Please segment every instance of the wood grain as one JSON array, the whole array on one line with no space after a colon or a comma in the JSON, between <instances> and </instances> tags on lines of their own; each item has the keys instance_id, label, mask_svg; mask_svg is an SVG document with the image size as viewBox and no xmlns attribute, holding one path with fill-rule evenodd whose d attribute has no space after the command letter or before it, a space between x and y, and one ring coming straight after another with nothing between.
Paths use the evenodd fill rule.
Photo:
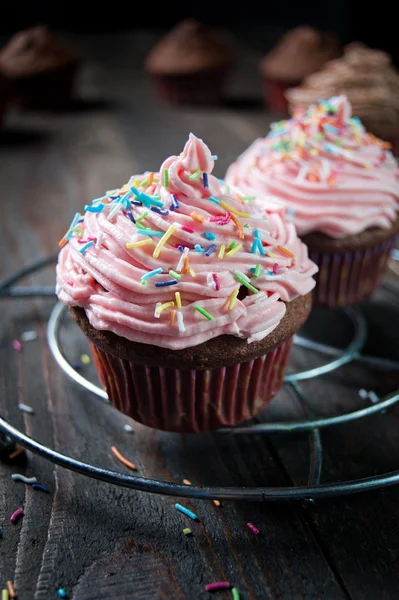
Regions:
<instances>
[{"instance_id":1,"label":"wood grain","mask_svg":"<svg viewBox=\"0 0 399 600\"><path fill-rule=\"evenodd\" d=\"M0 589L9 578L15 582L19 600L45 600L56 597L57 588L63 586L73 600L106 599L210 598L204 584L217 580L230 580L245 599L355 599L394 598L398 589L398 488L314 503L225 503L219 508L209 501L180 501L199 516L199 522L191 522L174 508L175 499L129 491L84 478L29 454L26 462L0 463L0 523L5 535L0 541ZM49 114L11 113L7 130L0 140L0 171L2 216L0 243L0 275L4 277L38 257L53 253L72 215L90 199L128 179L132 173L159 166L167 155L180 152L190 130L203 137L219 158L216 174L222 177L228 164L256 137L265 133L271 118L260 106L260 89L255 73L258 54L243 47L236 77L230 88L234 98L228 106L210 110L169 110L155 104L149 80L141 73L142 58L155 39L151 34L76 36L72 40L88 60L80 82L82 100L73 112ZM112 444L137 464L140 475L181 482L185 478L198 484L279 486L306 482L309 464L308 436L271 436L181 435L156 432L133 422L134 434L123 431L128 419L66 379L54 363L45 340L46 323L54 301L38 299L2 301L0 357L0 413L39 441L95 465L128 472L110 452ZM352 478L397 469L398 409L393 407L387 414L322 432L324 459L322 482ZM302 385L317 415L359 406L358 390L361 386L383 394L398 386L398 373L377 374L359 364ZM373 302L365 307L372 327L368 351L398 359L398 285L391 274ZM285 418L299 418L302 409L286 386L264 417L278 413ZM62 331L63 344L72 361L76 363L88 344L71 322ZM13 471L35 476L51 490L49 496L10 479ZM39 332L39 340L25 343L21 354L12 350L11 341L30 328ZM316 365L318 356L296 349L291 362L292 366ZM50 268L28 282L54 283L54 271ZM16 525L9 523L9 515L22 505L26 516ZM34 407L34 415L21 414L17 407L19 401ZM254 537L245 524L251 520L262 533ZM194 534L186 538L182 528L189 526ZM93 377L92 364L83 371Z\"/></svg>"}]
</instances>

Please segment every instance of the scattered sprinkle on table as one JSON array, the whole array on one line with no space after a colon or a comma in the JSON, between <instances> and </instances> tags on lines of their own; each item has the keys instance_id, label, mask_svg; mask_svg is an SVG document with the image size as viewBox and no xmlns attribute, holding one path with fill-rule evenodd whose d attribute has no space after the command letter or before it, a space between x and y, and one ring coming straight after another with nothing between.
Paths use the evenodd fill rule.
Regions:
<instances>
[{"instance_id":1,"label":"scattered sprinkle on table","mask_svg":"<svg viewBox=\"0 0 399 600\"><path fill-rule=\"evenodd\" d=\"M59 598L66 598L67 596L66 590L64 588L60 588L57 590L57 594Z\"/></svg>"},{"instance_id":2,"label":"scattered sprinkle on table","mask_svg":"<svg viewBox=\"0 0 399 600\"><path fill-rule=\"evenodd\" d=\"M215 499L212 501L215 505L215 506L219 507L221 506L221 502L219 500Z\"/></svg>"},{"instance_id":3,"label":"scattered sprinkle on table","mask_svg":"<svg viewBox=\"0 0 399 600\"><path fill-rule=\"evenodd\" d=\"M187 479L183 479L183 484L188 485L190 486L191 484L191 482Z\"/></svg>"},{"instance_id":4,"label":"scattered sprinkle on table","mask_svg":"<svg viewBox=\"0 0 399 600\"><path fill-rule=\"evenodd\" d=\"M24 516L24 512L22 508L19 508L11 515L10 520L11 523L15 523L18 519Z\"/></svg>"},{"instance_id":5,"label":"scattered sprinkle on table","mask_svg":"<svg viewBox=\"0 0 399 600\"><path fill-rule=\"evenodd\" d=\"M90 356L89 355L84 353L84 354L81 355L80 360L81 358L81 363L86 366L90 364L91 362Z\"/></svg>"},{"instance_id":6,"label":"scattered sprinkle on table","mask_svg":"<svg viewBox=\"0 0 399 600\"><path fill-rule=\"evenodd\" d=\"M227 581L219 581L221 582L217 582L206 584L205 589L209 592L220 590L229 589L231 586L229 582Z\"/></svg>"},{"instance_id":7,"label":"scattered sprinkle on table","mask_svg":"<svg viewBox=\"0 0 399 600\"><path fill-rule=\"evenodd\" d=\"M183 529L184 536L185 535L187 536L192 534L192 532L190 528L187 528Z\"/></svg>"},{"instance_id":8,"label":"scattered sprinkle on table","mask_svg":"<svg viewBox=\"0 0 399 600\"><path fill-rule=\"evenodd\" d=\"M124 431L125 431L129 433L133 433L133 427L129 424L124 424Z\"/></svg>"},{"instance_id":9,"label":"scattered sprinkle on table","mask_svg":"<svg viewBox=\"0 0 399 600\"><path fill-rule=\"evenodd\" d=\"M7 589L3 589L2 592L2 600L9 600L9 594Z\"/></svg>"},{"instance_id":10,"label":"scattered sprinkle on table","mask_svg":"<svg viewBox=\"0 0 399 600\"><path fill-rule=\"evenodd\" d=\"M35 490L44 492L45 493L49 493L49 491L46 487L41 484L37 483L33 483L35 484L32 484L32 488Z\"/></svg>"},{"instance_id":11,"label":"scattered sprinkle on table","mask_svg":"<svg viewBox=\"0 0 399 600\"><path fill-rule=\"evenodd\" d=\"M21 352L22 350L22 345L20 341L15 339L13 340L12 341L12 345L13 349L17 351L17 352Z\"/></svg>"},{"instance_id":12,"label":"scattered sprinkle on table","mask_svg":"<svg viewBox=\"0 0 399 600\"><path fill-rule=\"evenodd\" d=\"M20 410L26 413L33 414L34 414L34 412L33 408L23 403L19 403L18 406L19 410Z\"/></svg>"},{"instance_id":13,"label":"scattered sprinkle on table","mask_svg":"<svg viewBox=\"0 0 399 600\"><path fill-rule=\"evenodd\" d=\"M9 595L9 596L11 599L15 599L17 596L16 591L14 585L12 581L7 581L7 587Z\"/></svg>"},{"instance_id":14,"label":"scattered sprinkle on table","mask_svg":"<svg viewBox=\"0 0 399 600\"><path fill-rule=\"evenodd\" d=\"M196 514L194 513L190 510L180 504L176 503L175 506L176 509L184 514L193 520L199 520Z\"/></svg>"},{"instance_id":15,"label":"scattered sprinkle on table","mask_svg":"<svg viewBox=\"0 0 399 600\"><path fill-rule=\"evenodd\" d=\"M25 454L25 449L22 447L20 447L10 454L8 458L11 460L13 460L19 456L23 454Z\"/></svg>"},{"instance_id":16,"label":"scattered sprinkle on table","mask_svg":"<svg viewBox=\"0 0 399 600\"><path fill-rule=\"evenodd\" d=\"M234 586L231 590L233 600L240 600L240 595L238 589L235 587Z\"/></svg>"},{"instance_id":17,"label":"scattered sprinkle on table","mask_svg":"<svg viewBox=\"0 0 399 600\"><path fill-rule=\"evenodd\" d=\"M35 477L28 478L21 474L15 473L16 474L12 474L11 477L14 481L20 481L27 484L32 484L37 482L37 478Z\"/></svg>"},{"instance_id":18,"label":"scattered sprinkle on table","mask_svg":"<svg viewBox=\"0 0 399 600\"><path fill-rule=\"evenodd\" d=\"M256 527L250 522L248 522L247 525L251 532L255 535L259 535L260 532L257 527Z\"/></svg>"},{"instance_id":19,"label":"scattered sprinkle on table","mask_svg":"<svg viewBox=\"0 0 399 600\"><path fill-rule=\"evenodd\" d=\"M33 331L26 331L21 334L21 340L24 342L33 341L37 339L38 338L38 334L36 331L32 330Z\"/></svg>"},{"instance_id":20,"label":"scattered sprinkle on table","mask_svg":"<svg viewBox=\"0 0 399 600\"><path fill-rule=\"evenodd\" d=\"M137 470L137 469L136 465L124 457L115 446L111 446L111 450L115 457L123 464L127 467L132 470Z\"/></svg>"}]
</instances>

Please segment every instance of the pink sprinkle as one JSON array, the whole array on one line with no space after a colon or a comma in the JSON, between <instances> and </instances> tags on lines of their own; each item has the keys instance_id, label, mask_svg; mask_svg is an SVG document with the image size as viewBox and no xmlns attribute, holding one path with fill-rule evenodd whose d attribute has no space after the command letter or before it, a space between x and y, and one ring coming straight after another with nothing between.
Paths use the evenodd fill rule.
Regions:
<instances>
[{"instance_id":1,"label":"pink sprinkle","mask_svg":"<svg viewBox=\"0 0 399 600\"><path fill-rule=\"evenodd\" d=\"M15 339L12 341L12 345L13 349L17 351L17 352L21 352L22 350L22 346L21 342Z\"/></svg>"},{"instance_id":2,"label":"pink sprinkle","mask_svg":"<svg viewBox=\"0 0 399 600\"><path fill-rule=\"evenodd\" d=\"M13 523L15 523L20 517L24 516L24 512L22 508L19 508L11 515L10 520Z\"/></svg>"},{"instance_id":3,"label":"pink sprinkle","mask_svg":"<svg viewBox=\"0 0 399 600\"><path fill-rule=\"evenodd\" d=\"M212 276L215 283L216 289L216 291L219 291L220 289L220 284L218 276L216 273L212 273Z\"/></svg>"},{"instance_id":4,"label":"pink sprinkle","mask_svg":"<svg viewBox=\"0 0 399 600\"><path fill-rule=\"evenodd\" d=\"M252 523L248 522L247 525L251 532L255 535L259 535L260 533L260 532Z\"/></svg>"},{"instance_id":5,"label":"pink sprinkle","mask_svg":"<svg viewBox=\"0 0 399 600\"><path fill-rule=\"evenodd\" d=\"M95 237L88 237L88 241L95 241L93 242L97 243L97 238Z\"/></svg>"},{"instance_id":6,"label":"pink sprinkle","mask_svg":"<svg viewBox=\"0 0 399 600\"><path fill-rule=\"evenodd\" d=\"M228 224L231 219L231 213L227 211L225 217L221 216L217 216L211 217L209 219L210 222L215 222L220 225L224 225Z\"/></svg>"},{"instance_id":7,"label":"pink sprinkle","mask_svg":"<svg viewBox=\"0 0 399 600\"><path fill-rule=\"evenodd\" d=\"M188 233L195 233L195 230L192 228L188 227L184 225L184 226L181 227L182 230Z\"/></svg>"},{"instance_id":8,"label":"pink sprinkle","mask_svg":"<svg viewBox=\"0 0 399 600\"><path fill-rule=\"evenodd\" d=\"M67 284L71 286L72 288L74 285L74 281L70 280L66 282L68 283Z\"/></svg>"},{"instance_id":9,"label":"pink sprinkle","mask_svg":"<svg viewBox=\"0 0 399 600\"><path fill-rule=\"evenodd\" d=\"M278 272L279 265L276 262L273 266L273 273L275 276Z\"/></svg>"},{"instance_id":10,"label":"pink sprinkle","mask_svg":"<svg viewBox=\"0 0 399 600\"><path fill-rule=\"evenodd\" d=\"M206 584L205 588L208 592L225 589L229 589L231 586L229 582L225 581L223 582L216 582L208 584Z\"/></svg>"}]
</instances>

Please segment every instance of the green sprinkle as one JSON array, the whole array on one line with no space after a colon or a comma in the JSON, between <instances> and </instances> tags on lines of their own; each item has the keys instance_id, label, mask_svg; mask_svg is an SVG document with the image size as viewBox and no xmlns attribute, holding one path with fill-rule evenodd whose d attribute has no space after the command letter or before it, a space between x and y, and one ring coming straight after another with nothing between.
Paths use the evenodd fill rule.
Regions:
<instances>
[{"instance_id":1,"label":"green sprinkle","mask_svg":"<svg viewBox=\"0 0 399 600\"><path fill-rule=\"evenodd\" d=\"M233 240L230 244L228 248L228 251L232 250L236 245L236 242Z\"/></svg>"},{"instance_id":2,"label":"green sprinkle","mask_svg":"<svg viewBox=\"0 0 399 600\"><path fill-rule=\"evenodd\" d=\"M181 275L174 271L175 270L170 270L169 273L170 276L175 279L179 280L181 279Z\"/></svg>"},{"instance_id":3,"label":"green sprinkle","mask_svg":"<svg viewBox=\"0 0 399 600\"><path fill-rule=\"evenodd\" d=\"M325 137L324 134L320 133L319 133L315 135L314 138L317 141L322 141L324 138Z\"/></svg>"},{"instance_id":4,"label":"green sprinkle","mask_svg":"<svg viewBox=\"0 0 399 600\"><path fill-rule=\"evenodd\" d=\"M193 307L205 317L209 320L213 320L213 316L207 311L205 309L198 305L196 305Z\"/></svg>"},{"instance_id":5,"label":"green sprinkle","mask_svg":"<svg viewBox=\"0 0 399 600\"><path fill-rule=\"evenodd\" d=\"M165 169L164 172L164 187L168 187L169 180L169 176L168 169Z\"/></svg>"},{"instance_id":6,"label":"green sprinkle","mask_svg":"<svg viewBox=\"0 0 399 600\"><path fill-rule=\"evenodd\" d=\"M140 183L140 187L146 187L148 185L149 177L151 176L148 176L145 180Z\"/></svg>"},{"instance_id":7,"label":"green sprinkle","mask_svg":"<svg viewBox=\"0 0 399 600\"><path fill-rule=\"evenodd\" d=\"M238 589L235 587L234 586L231 590L233 600L240 600L240 595Z\"/></svg>"},{"instance_id":8,"label":"green sprinkle","mask_svg":"<svg viewBox=\"0 0 399 600\"><path fill-rule=\"evenodd\" d=\"M244 200L256 200L256 196L241 196L241 199Z\"/></svg>"},{"instance_id":9,"label":"green sprinkle","mask_svg":"<svg viewBox=\"0 0 399 600\"><path fill-rule=\"evenodd\" d=\"M257 264L254 272L254 277L257 278L258 278L260 274L261 266L260 264Z\"/></svg>"},{"instance_id":10,"label":"green sprinkle","mask_svg":"<svg viewBox=\"0 0 399 600\"><path fill-rule=\"evenodd\" d=\"M254 293L259 293L259 290L254 287L250 282L246 281L243 276L237 273L235 274L236 278L240 283L246 287L251 291Z\"/></svg>"},{"instance_id":11,"label":"green sprinkle","mask_svg":"<svg viewBox=\"0 0 399 600\"><path fill-rule=\"evenodd\" d=\"M192 180L190 181L197 179L201 173L201 171L199 167L196 171L189 176L189 180Z\"/></svg>"},{"instance_id":12,"label":"green sprinkle","mask_svg":"<svg viewBox=\"0 0 399 600\"><path fill-rule=\"evenodd\" d=\"M250 228L250 226L247 222L246 224L244 224L245 229L246 228Z\"/></svg>"},{"instance_id":13,"label":"green sprinkle","mask_svg":"<svg viewBox=\"0 0 399 600\"><path fill-rule=\"evenodd\" d=\"M335 144L340 147L340 145L341 147L343 143L342 139L338 138L335 140Z\"/></svg>"},{"instance_id":14,"label":"green sprinkle","mask_svg":"<svg viewBox=\"0 0 399 600\"><path fill-rule=\"evenodd\" d=\"M143 230L147 228L145 227L140 223L137 222L137 219L136 222L136 226L138 229L142 229Z\"/></svg>"},{"instance_id":15,"label":"green sprinkle","mask_svg":"<svg viewBox=\"0 0 399 600\"><path fill-rule=\"evenodd\" d=\"M148 211L144 211L140 216L136 217L135 216L136 223L140 221L148 216Z\"/></svg>"}]
</instances>

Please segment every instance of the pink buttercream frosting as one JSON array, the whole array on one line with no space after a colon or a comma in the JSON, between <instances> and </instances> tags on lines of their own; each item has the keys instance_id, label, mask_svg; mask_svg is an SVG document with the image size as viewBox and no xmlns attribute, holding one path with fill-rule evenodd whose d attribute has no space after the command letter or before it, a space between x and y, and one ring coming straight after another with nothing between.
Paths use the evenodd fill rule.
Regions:
<instances>
[{"instance_id":1,"label":"pink buttercream frosting","mask_svg":"<svg viewBox=\"0 0 399 600\"><path fill-rule=\"evenodd\" d=\"M113 190L87 207L84 216L76 216L63 241L57 268L57 292L59 299L68 305L83 307L92 326L99 330L106 330L133 341L174 349L191 347L223 334L238 336L250 342L262 339L278 326L286 311L285 303L312 290L317 267L308 257L307 248L298 238L293 223L286 220L285 209L273 199L255 200L240 196L236 190L227 191L211 173L215 162L203 141L191 134L182 154L168 158L161 167L160 172L135 176L119 190ZM234 299L235 289L247 287L241 283L242 277L250 288L247 294ZM170 236L165 243L162 236L168 232ZM158 286L163 282L169 282L168 286ZM207 311L204 316L197 308Z\"/></svg>"},{"instance_id":2,"label":"pink buttercream frosting","mask_svg":"<svg viewBox=\"0 0 399 600\"><path fill-rule=\"evenodd\" d=\"M256 140L229 168L226 175L226 183L238 185L244 193L257 194L272 194L290 209L299 234L303 235L316 230L334 238L342 238L374 227L388 229L396 218L399 198L399 180L396 162L387 144L367 133L359 120L351 117L351 105L345 96L338 96L309 107L307 111L297 110L292 119L273 124L270 133L264 138Z\"/></svg>"}]
</instances>

